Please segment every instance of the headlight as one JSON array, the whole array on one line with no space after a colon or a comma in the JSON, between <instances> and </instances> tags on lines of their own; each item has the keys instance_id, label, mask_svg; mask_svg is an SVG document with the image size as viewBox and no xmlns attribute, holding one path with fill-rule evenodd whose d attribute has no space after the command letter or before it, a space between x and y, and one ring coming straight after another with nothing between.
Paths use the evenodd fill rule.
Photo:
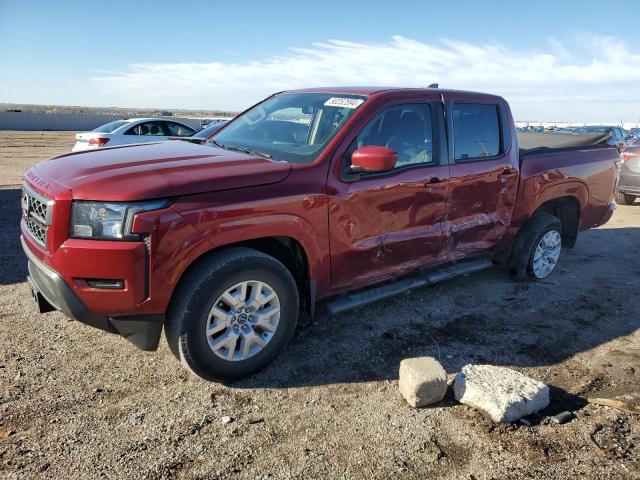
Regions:
<instances>
[{"instance_id":1,"label":"headlight","mask_svg":"<svg viewBox=\"0 0 640 480\"><path fill-rule=\"evenodd\" d=\"M168 200L153 200L151 201L125 203L115 202L111 203L87 201L74 201L72 205L72 211L70 229L70 236L76 238L85 238L105 240L115 240L134 241L141 240L141 235L131 233L133 219L136 214L145 211L156 210L168 207L172 202Z\"/></svg>"}]
</instances>

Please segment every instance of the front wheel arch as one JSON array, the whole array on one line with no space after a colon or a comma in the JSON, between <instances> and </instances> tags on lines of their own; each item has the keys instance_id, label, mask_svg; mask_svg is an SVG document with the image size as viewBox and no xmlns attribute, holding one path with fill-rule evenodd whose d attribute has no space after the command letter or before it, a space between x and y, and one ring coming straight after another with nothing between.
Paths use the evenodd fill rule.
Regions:
<instances>
[{"instance_id":1,"label":"front wheel arch","mask_svg":"<svg viewBox=\"0 0 640 480\"><path fill-rule=\"evenodd\" d=\"M165 337L171 351L187 369L206 380L230 380L242 378L253 373L267 365L289 342L294 334L299 314L299 296L295 281L286 267L276 259L256 250L244 247L236 247L220 250L206 258L187 273L175 293L166 315L165 326ZM217 349L208 345L209 334L207 324L211 318L212 302L231 286L249 280L256 280L277 287L272 290L277 293L278 305L282 304L282 315L273 339L254 357L250 357L237 362L220 358L211 351ZM234 328L232 323L228 323L225 329ZM235 312L247 311L240 302L241 309ZM217 327L211 334L221 334ZM236 333L234 342L239 339Z\"/></svg>"},{"instance_id":2,"label":"front wheel arch","mask_svg":"<svg viewBox=\"0 0 640 480\"><path fill-rule=\"evenodd\" d=\"M311 280L310 266L308 253L303 246L297 239L287 236L276 236L272 237L261 237L235 243L224 245L205 251L192 261L182 272L174 288L168 304L169 309L182 282L187 278L189 273L213 256L217 256L222 252L236 248L250 248L266 254L281 262L291 273L297 285L300 298L300 311L301 315L300 326L305 327L310 324L314 314L315 296L314 284Z\"/></svg>"}]
</instances>

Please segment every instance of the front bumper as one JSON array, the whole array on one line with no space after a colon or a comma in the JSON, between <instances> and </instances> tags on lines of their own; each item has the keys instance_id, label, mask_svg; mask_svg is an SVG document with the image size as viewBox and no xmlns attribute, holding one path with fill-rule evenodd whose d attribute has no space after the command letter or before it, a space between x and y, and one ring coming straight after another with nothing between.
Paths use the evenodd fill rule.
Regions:
<instances>
[{"instance_id":1,"label":"front bumper","mask_svg":"<svg viewBox=\"0 0 640 480\"><path fill-rule=\"evenodd\" d=\"M114 317L93 313L65 281L62 276L39 260L26 243L22 236L21 242L28 261L28 267L29 273L28 280L41 313L54 310L59 310L69 317L96 328L112 333L121 335L142 350L155 350L159 343L164 317L160 315L153 315Z\"/></svg>"}]
</instances>

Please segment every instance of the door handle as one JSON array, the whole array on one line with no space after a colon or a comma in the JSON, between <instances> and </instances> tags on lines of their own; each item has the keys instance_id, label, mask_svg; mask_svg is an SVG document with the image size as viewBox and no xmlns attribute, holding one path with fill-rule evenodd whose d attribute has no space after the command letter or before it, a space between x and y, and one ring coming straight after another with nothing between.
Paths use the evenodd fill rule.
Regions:
<instances>
[{"instance_id":1,"label":"door handle","mask_svg":"<svg viewBox=\"0 0 640 480\"><path fill-rule=\"evenodd\" d=\"M511 167L505 167L502 172L497 176L502 177L509 177L513 176L517 174L517 170Z\"/></svg>"},{"instance_id":2,"label":"door handle","mask_svg":"<svg viewBox=\"0 0 640 480\"><path fill-rule=\"evenodd\" d=\"M443 180L438 177L432 177L423 185L427 188L433 187L444 183L444 180Z\"/></svg>"},{"instance_id":3,"label":"door handle","mask_svg":"<svg viewBox=\"0 0 640 480\"><path fill-rule=\"evenodd\" d=\"M424 187L427 192L432 193L436 193L441 191L446 184L446 180L438 177L432 177L424 183Z\"/></svg>"}]
</instances>

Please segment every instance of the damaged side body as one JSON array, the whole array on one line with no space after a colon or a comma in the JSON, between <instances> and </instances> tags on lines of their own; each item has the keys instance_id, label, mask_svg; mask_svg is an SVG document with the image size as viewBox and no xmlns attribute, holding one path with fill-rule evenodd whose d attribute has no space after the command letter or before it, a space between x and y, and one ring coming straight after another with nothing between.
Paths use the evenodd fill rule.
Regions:
<instances>
[{"instance_id":1,"label":"damaged side body","mask_svg":"<svg viewBox=\"0 0 640 480\"><path fill-rule=\"evenodd\" d=\"M489 252L501 243L507 234L515 208L519 179L519 157L516 142L512 141L513 122L506 103L498 97L488 97L479 104L466 94L458 92L445 95L432 92L391 99L387 105L381 102L360 124L361 132L377 129L378 136L370 134L366 140L383 144L394 144L393 135L386 137L384 132L393 132L389 125L393 111L402 110L398 123L402 126L402 118L413 113L416 104L427 104L432 114L427 126L428 131L418 130L429 150L428 161L411 161L383 174L351 176L348 171L350 150L363 134L348 136L335 154L328 181L331 254L331 284L337 291L358 288L373 282L399 277L418 268L431 267L460 260ZM473 129L471 137L463 138L461 133L457 144L454 132L463 132ZM487 119L494 121L494 129L484 129L480 123ZM476 134L496 137L478 142L472 136Z\"/></svg>"}]
</instances>

